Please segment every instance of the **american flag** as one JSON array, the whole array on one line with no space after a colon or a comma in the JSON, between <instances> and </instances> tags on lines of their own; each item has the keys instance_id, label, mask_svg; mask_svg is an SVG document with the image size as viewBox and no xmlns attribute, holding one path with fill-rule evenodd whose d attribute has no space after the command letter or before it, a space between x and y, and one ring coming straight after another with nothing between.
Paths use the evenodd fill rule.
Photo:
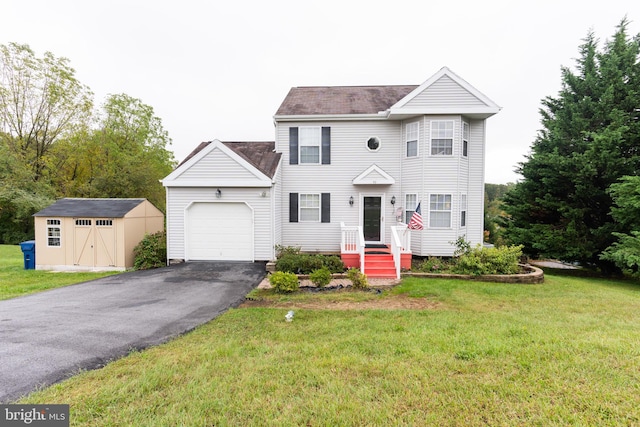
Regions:
<instances>
[{"instance_id":1,"label":"american flag","mask_svg":"<svg viewBox=\"0 0 640 427\"><path fill-rule=\"evenodd\" d=\"M420 204L419 202L414 212L411 217L408 225L408 229L417 230L423 230L423 222L421 212Z\"/></svg>"}]
</instances>

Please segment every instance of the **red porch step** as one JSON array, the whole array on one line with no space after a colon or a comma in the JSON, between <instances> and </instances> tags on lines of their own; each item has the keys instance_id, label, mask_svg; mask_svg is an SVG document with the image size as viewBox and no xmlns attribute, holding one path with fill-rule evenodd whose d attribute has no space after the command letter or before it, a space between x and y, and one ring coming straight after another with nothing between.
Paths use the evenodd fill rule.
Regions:
<instances>
[{"instance_id":1,"label":"red porch step","mask_svg":"<svg viewBox=\"0 0 640 427\"><path fill-rule=\"evenodd\" d=\"M396 278L396 270L394 260L392 254L371 254L365 253L365 275L369 278Z\"/></svg>"}]
</instances>

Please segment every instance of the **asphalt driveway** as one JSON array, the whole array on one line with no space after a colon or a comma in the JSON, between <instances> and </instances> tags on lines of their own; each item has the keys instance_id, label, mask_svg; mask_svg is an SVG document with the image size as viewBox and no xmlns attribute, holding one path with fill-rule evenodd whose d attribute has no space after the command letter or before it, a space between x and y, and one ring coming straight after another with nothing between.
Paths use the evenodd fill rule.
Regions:
<instances>
[{"instance_id":1,"label":"asphalt driveway","mask_svg":"<svg viewBox=\"0 0 640 427\"><path fill-rule=\"evenodd\" d=\"M10 300L0 301L0 403L10 402L40 387L50 385L73 375L82 369L95 369L132 351L159 344L211 320L230 308L240 304L248 292L259 284L265 274L265 265L261 263L223 262L194 262L153 270L126 273Z\"/></svg>"}]
</instances>

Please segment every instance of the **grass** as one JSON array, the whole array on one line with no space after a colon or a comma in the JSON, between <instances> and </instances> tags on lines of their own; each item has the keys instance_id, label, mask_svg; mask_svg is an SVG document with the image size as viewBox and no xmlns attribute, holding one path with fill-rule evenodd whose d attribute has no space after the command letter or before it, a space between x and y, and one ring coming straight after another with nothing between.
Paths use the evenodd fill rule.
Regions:
<instances>
[{"instance_id":1,"label":"grass","mask_svg":"<svg viewBox=\"0 0 640 427\"><path fill-rule=\"evenodd\" d=\"M0 245L0 300L7 299L82 282L114 274L116 272L86 273L77 272L71 273L56 272L37 270L24 270L24 261L23 254L19 245Z\"/></svg>"},{"instance_id":2,"label":"grass","mask_svg":"<svg viewBox=\"0 0 640 427\"><path fill-rule=\"evenodd\" d=\"M439 303L437 310L297 310L293 322L284 322L285 308L234 308L215 320L171 342L110 363L101 370L87 372L25 398L22 403L70 403L72 425L111 426L338 425L640 425L640 285L631 282L547 275L545 285L518 285L450 280L408 278L387 294L429 299ZM328 296L302 293L294 296L276 296L306 303Z\"/></svg>"}]
</instances>

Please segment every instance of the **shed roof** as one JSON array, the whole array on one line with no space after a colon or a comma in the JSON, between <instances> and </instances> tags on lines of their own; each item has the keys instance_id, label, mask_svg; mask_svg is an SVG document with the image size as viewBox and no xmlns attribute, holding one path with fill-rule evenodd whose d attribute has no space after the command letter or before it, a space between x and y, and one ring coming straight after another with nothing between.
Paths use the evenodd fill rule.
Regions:
<instances>
[{"instance_id":1,"label":"shed roof","mask_svg":"<svg viewBox=\"0 0 640 427\"><path fill-rule=\"evenodd\" d=\"M81 217L104 218L119 218L123 217L134 208L147 199L141 198L63 198L44 209L34 214L33 216L66 217Z\"/></svg>"},{"instance_id":2,"label":"shed roof","mask_svg":"<svg viewBox=\"0 0 640 427\"><path fill-rule=\"evenodd\" d=\"M275 116L302 115L364 114L376 114L381 111L387 110L418 87L417 85L393 85L389 86L332 86L310 87L292 87L277 111Z\"/></svg>"},{"instance_id":3,"label":"shed roof","mask_svg":"<svg viewBox=\"0 0 640 427\"><path fill-rule=\"evenodd\" d=\"M275 153L275 142L271 141L262 141L258 142L223 142L221 143L232 150L253 166L270 178L273 178L278 166L282 153ZM210 144L213 141L208 141L200 143L178 166L178 168L189 160Z\"/></svg>"}]
</instances>

